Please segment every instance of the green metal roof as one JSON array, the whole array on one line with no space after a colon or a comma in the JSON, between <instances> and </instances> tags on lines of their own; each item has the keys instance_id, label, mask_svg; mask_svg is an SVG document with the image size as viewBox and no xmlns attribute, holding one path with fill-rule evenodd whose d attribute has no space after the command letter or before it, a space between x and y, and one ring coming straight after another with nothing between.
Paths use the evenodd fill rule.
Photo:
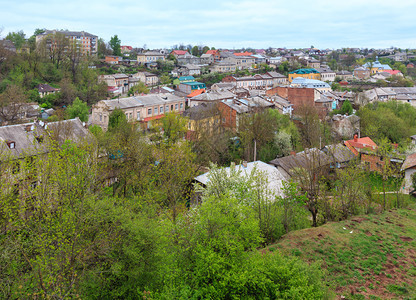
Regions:
<instances>
[{"instance_id":1,"label":"green metal roof","mask_svg":"<svg viewBox=\"0 0 416 300\"><path fill-rule=\"evenodd\" d=\"M291 74L306 74L315 73L319 73L316 69L310 68L306 68L302 69L299 69L292 72L289 73Z\"/></svg>"}]
</instances>

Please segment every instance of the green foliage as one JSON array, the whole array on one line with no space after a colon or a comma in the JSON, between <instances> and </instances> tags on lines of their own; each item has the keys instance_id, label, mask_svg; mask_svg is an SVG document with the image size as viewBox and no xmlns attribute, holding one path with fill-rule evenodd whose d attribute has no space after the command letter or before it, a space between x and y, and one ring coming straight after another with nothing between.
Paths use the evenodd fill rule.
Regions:
<instances>
[{"instance_id":1,"label":"green foliage","mask_svg":"<svg viewBox=\"0 0 416 300\"><path fill-rule=\"evenodd\" d=\"M127 119L126 116L122 110L118 108L115 108L109 117L108 129L109 131L113 130L117 130L119 128L123 126L127 123Z\"/></svg>"},{"instance_id":2,"label":"green foliage","mask_svg":"<svg viewBox=\"0 0 416 300\"><path fill-rule=\"evenodd\" d=\"M148 94L149 92L149 88L142 82L137 82L139 83L129 89L128 94L130 96L134 95L135 93L142 94Z\"/></svg>"},{"instance_id":3,"label":"green foliage","mask_svg":"<svg viewBox=\"0 0 416 300\"><path fill-rule=\"evenodd\" d=\"M185 133L187 132L187 119L173 112L172 112L165 114L165 115L161 120L163 132L163 134L168 144L176 143L179 139L183 138Z\"/></svg>"},{"instance_id":4,"label":"green foliage","mask_svg":"<svg viewBox=\"0 0 416 300\"><path fill-rule=\"evenodd\" d=\"M67 113L68 118L72 119L76 117L79 117L82 122L87 122L88 120L89 111L87 103L86 103L82 101L77 97L74 101L72 105L68 106L66 110L66 115Z\"/></svg>"},{"instance_id":5,"label":"green foliage","mask_svg":"<svg viewBox=\"0 0 416 300\"><path fill-rule=\"evenodd\" d=\"M362 136L368 136L377 141L386 138L395 143L402 143L412 135L416 134L416 109L407 103L402 103L395 101L390 101L386 102L380 102L364 106L356 113L361 119Z\"/></svg>"},{"instance_id":6,"label":"green foliage","mask_svg":"<svg viewBox=\"0 0 416 300\"><path fill-rule=\"evenodd\" d=\"M17 49L21 49L23 45L24 45L26 41L24 32L21 30L17 32L9 32L5 39L8 40L12 41L16 48Z\"/></svg>"},{"instance_id":7,"label":"green foliage","mask_svg":"<svg viewBox=\"0 0 416 300\"><path fill-rule=\"evenodd\" d=\"M344 115L346 114L351 115L353 113L353 109L352 105L349 100L345 100L341 108L340 113Z\"/></svg>"},{"instance_id":8,"label":"green foliage","mask_svg":"<svg viewBox=\"0 0 416 300\"><path fill-rule=\"evenodd\" d=\"M110 46L113 51L113 55L117 56L121 56L121 40L117 37L119 36L115 35L114 36L110 38L109 44Z\"/></svg>"}]
</instances>

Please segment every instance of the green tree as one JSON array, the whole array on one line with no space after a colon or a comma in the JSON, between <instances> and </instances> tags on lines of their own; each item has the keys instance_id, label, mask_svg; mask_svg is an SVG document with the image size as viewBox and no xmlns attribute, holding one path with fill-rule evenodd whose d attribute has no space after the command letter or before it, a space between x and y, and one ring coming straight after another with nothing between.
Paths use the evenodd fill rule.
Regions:
<instances>
[{"instance_id":1,"label":"green tree","mask_svg":"<svg viewBox=\"0 0 416 300\"><path fill-rule=\"evenodd\" d=\"M198 46L194 46L192 49L191 54L195 56L199 56L200 52L199 54L199 50Z\"/></svg>"},{"instance_id":2,"label":"green tree","mask_svg":"<svg viewBox=\"0 0 416 300\"><path fill-rule=\"evenodd\" d=\"M9 32L5 39L8 40L12 41L16 48L17 49L21 49L24 44L26 43L25 34L21 29L20 31L16 32Z\"/></svg>"},{"instance_id":3,"label":"green tree","mask_svg":"<svg viewBox=\"0 0 416 300\"><path fill-rule=\"evenodd\" d=\"M176 143L179 139L183 138L185 133L187 132L187 119L173 112L171 112L166 114L165 115L161 120L162 124L163 134L165 138L167 143L170 144Z\"/></svg>"},{"instance_id":4,"label":"green tree","mask_svg":"<svg viewBox=\"0 0 416 300\"><path fill-rule=\"evenodd\" d=\"M349 100L345 100L342 106L340 111L342 115L343 114L346 114L351 115L353 113L353 109L352 105Z\"/></svg>"},{"instance_id":5,"label":"green tree","mask_svg":"<svg viewBox=\"0 0 416 300\"><path fill-rule=\"evenodd\" d=\"M172 83L172 80L168 74L165 74L161 76L160 79L161 83L165 85L168 85Z\"/></svg>"},{"instance_id":6,"label":"green tree","mask_svg":"<svg viewBox=\"0 0 416 300\"><path fill-rule=\"evenodd\" d=\"M202 54L208 53L206 52L209 51L210 49L208 46L204 46L202 50Z\"/></svg>"},{"instance_id":7,"label":"green tree","mask_svg":"<svg viewBox=\"0 0 416 300\"><path fill-rule=\"evenodd\" d=\"M127 119L125 113L119 108L115 108L111 113L109 117L108 129L109 131L113 130L117 130L119 128L123 126L127 123Z\"/></svg>"},{"instance_id":8,"label":"green tree","mask_svg":"<svg viewBox=\"0 0 416 300\"><path fill-rule=\"evenodd\" d=\"M149 88L142 82L137 82L139 83L129 89L128 94L130 96L131 96L137 93L140 94L148 94L149 92Z\"/></svg>"},{"instance_id":9,"label":"green tree","mask_svg":"<svg viewBox=\"0 0 416 300\"><path fill-rule=\"evenodd\" d=\"M86 122L88 121L89 109L87 103L82 101L77 97L74 101L72 105L68 106L67 110L66 111L68 118L72 119L78 116L81 121Z\"/></svg>"},{"instance_id":10,"label":"green tree","mask_svg":"<svg viewBox=\"0 0 416 300\"><path fill-rule=\"evenodd\" d=\"M121 56L121 40L117 37L119 36L115 35L114 36L110 38L109 44L110 46L113 51L113 55L117 56Z\"/></svg>"}]
</instances>

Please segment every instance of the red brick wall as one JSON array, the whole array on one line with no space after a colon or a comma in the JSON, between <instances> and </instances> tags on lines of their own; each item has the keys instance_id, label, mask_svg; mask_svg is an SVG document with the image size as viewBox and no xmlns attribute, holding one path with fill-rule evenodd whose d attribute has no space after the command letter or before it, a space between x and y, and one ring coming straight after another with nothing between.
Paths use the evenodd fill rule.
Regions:
<instances>
[{"instance_id":1,"label":"red brick wall","mask_svg":"<svg viewBox=\"0 0 416 300\"><path fill-rule=\"evenodd\" d=\"M219 106L218 107L221 115L221 119L220 121L222 126L231 128L236 129L236 118L237 114L236 111L231 108L222 102L219 102Z\"/></svg>"},{"instance_id":2,"label":"red brick wall","mask_svg":"<svg viewBox=\"0 0 416 300\"><path fill-rule=\"evenodd\" d=\"M223 82L236 82L236 79L232 76L227 76L223 78L222 81Z\"/></svg>"},{"instance_id":3,"label":"red brick wall","mask_svg":"<svg viewBox=\"0 0 416 300\"><path fill-rule=\"evenodd\" d=\"M377 171L381 170L382 166L384 165L384 161L380 160L380 157L378 156L365 154L361 154L361 161L364 162L369 165L370 172L371 171Z\"/></svg>"},{"instance_id":4,"label":"red brick wall","mask_svg":"<svg viewBox=\"0 0 416 300\"><path fill-rule=\"evenodd\" d=\"M277 95L286 99L294 105L294 110L304 105L313 106L315 105L314 98L314 89L308 88L300 88L280 87L276 87L266 91L266 95L269 96Z\"/></svg>"}]
</instances>

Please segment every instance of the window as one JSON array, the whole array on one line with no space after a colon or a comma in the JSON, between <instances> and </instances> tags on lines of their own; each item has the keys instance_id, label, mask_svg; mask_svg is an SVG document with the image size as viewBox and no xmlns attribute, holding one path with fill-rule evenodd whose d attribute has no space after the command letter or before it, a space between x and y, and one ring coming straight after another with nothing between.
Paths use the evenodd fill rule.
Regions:
<instances>
[{"instance_id":1,"label":"window","mask_svg":"<svg viewBox=\"0 0 416 300\"><path fill-rule=\"evenodd\" d=\"M183 103L180 103L180 109L183 109Z\"/></svg>"},{"instance_id":2,"label":"window","mask_svg":"<svg viewBox=\"0 0 416 300\"><path fill-rule=\"evenodd\" d=\"M165 107L165 113L169 112L169 107L167 104Z\"/></svg>"},{"instance_id":3,"label":"window","mask_svg":"<svg viewBox=\"0 0 416 300\"><path fill-rule=\"evenodd\" d=\"M173 106L172 104L170 110L173 111Z\"/></svg>"},{"instance_id":4,"label":"window","mask_svg":"<svg viewBox=\"0 0 416 300\"><path fill-rule=\"evenodd\" d=\"M154 114L157 115L158 113L158 107L155 107L154 110Z\"/></svg>"},{"instance_id":5,"label":"window","mask_svg":"<svg viewBox=\"0 0 416 300\"><path fill-rule=\"evenodd\" d=\"M150 107L148 110L148 115L151 115L152 113L152 109Z\"/></svg>"},{"instance_id":6,"label":"window","mask_svg":"<svg viewBox=\"0 0 416 300\"><path fill-rule=\"evenodd\" d=\"M127 120L129 118L129 114L127 113L125 113Z\"/></svg>"},{"instance_id":7,"label":"window","mask_svg":"<svg viewBox=\"0 0 416 300\"><path fill-rule=\"evenodd\" d=\"M99 114L99 119L101 123L102 120L102 114Z\"/></svg>"},{"instance_id":8,"label":"window","mask_svg":"<svg viewBox=\"0 0 416 300\"><path fill-rule=\"evenodd\" d=\"M160 112L162 115L163 111L163 106L161 106L160 108Z\"/></svg>"},{"instance_id":9,"label":"window","mask_svg":"<svg viewBox=\"0 0 416 300\"><path fill-rule=\"evenodd\" d=\"M140 120L140 111L137 111L137 120Z\"/></svg>"},{"instance_id":10,"label":"window","mask_svg":"<svg viewBox=\"0 0 416 300\"><path fill-rule=\"evenodd\" d=\"M178 110L178 104L175 104L175 110Z\"/></svg>"}]
</instances>

